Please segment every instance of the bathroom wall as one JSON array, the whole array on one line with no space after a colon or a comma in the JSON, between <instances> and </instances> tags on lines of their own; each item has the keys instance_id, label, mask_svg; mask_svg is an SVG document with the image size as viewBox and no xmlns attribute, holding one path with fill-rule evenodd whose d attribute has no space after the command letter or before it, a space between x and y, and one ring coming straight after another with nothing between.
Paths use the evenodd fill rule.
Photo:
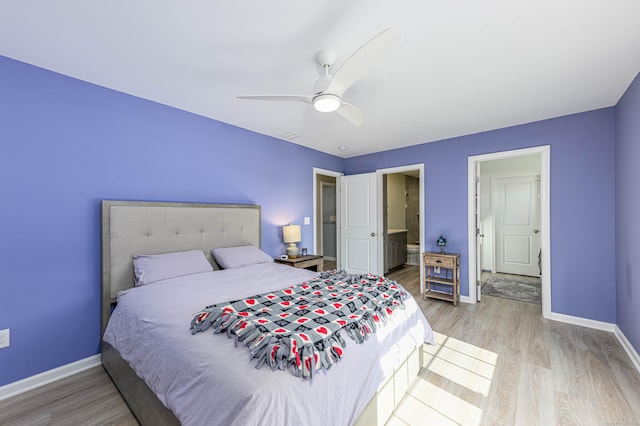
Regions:
<instances>
[{"instance_id":1,"label":"bathroom wall","mask_svg":"<svg viewBox=\"0 0 640 426\"><path fill-rule=\"evenodd\" d=\"M407 236L407 240L408 244L419 244L419 179L408 175L405 175L406 206L405 213L405 219L406 227L408 231Z\"/></svg>"},{"instance_id":2,"label":"bathroom wall","mask_svg":"<svg viewBox=\"0 0 640 426\"><path fill-rule=\"evenodd\" d=\"M400 174L389 174L387 178L387 208L388 220L387 227L390 229L406 229L406 225L405 206L406 202L405 198L405 182L404 175Z\"/></svg>"}]
</instances>

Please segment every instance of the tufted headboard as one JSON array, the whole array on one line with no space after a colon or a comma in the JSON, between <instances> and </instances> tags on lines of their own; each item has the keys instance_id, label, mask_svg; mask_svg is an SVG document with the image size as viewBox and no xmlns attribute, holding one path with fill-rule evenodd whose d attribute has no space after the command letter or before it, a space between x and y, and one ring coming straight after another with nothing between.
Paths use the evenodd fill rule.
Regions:
<instances>
[{"instance_id":1,"label":"tufted headboard","mask_svg":"<svg viewBox=\"0 0 640 426\"><path fill-rule=\"evenodd\" d=\"M132 260L134 254L156 254L197 249L203 250L215 269L219 269L210 254L212 248L248 245L261 246L261 208L257 205L239 205L120 201L102 200L102 331L104 332L112 307L116 300L118 292L134 286L134 280Z\"/></svg>"}]
</instances>

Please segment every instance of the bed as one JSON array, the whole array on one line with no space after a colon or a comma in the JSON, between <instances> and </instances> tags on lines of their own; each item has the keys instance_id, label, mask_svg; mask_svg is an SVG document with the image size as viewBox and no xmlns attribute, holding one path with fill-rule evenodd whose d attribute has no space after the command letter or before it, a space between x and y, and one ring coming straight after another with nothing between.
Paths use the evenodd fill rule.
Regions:
<instances>
[{"instance_id":1,"label":"bed","mask_svg":"<svg viewBox=\"0 0 640 426\"><path fill-rule=\"evenodd\" d=\"M102 204L102 271L103 289L102 324L102 363L141 424L238 424L384 424L420 369L423 342L433 343L433 332L412 297L405 300L405 309L398 310L393 320L359 345L347 338L342 359L327 370L321 370L310 380L294 376L287 371L255 368L245 347L224 335L208 332L192 334L188 327L193 315L205 306L284 288L314 278L317 273L271 262L249 263L221 269L211 255L211 250L229 247L261 247L261 210L259 206L111 201L104 200ZM142 253L150 255L181 252L191 250L202 251L214 270L160 280L150 285L134 287L133 255Z\"/></svg>"}]
</instances>

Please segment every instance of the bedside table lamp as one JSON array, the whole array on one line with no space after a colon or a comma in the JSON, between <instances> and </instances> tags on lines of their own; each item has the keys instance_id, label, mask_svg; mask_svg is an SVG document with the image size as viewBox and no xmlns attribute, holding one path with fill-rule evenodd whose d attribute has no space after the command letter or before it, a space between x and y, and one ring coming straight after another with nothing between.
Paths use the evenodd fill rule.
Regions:
<instances>
[{"instance_id":1,"label":"bedside table lamp","mask_svg":"<svg viewBox=\"0 0 640 426\"><path fill-rule=\"evenodd\" d=\"M283 242L290 244L287 248L286 253L290 258L297 258L298 256L299 250L296 243L301 241L301 231L299 225L289 225L283 227Z\"/></svg>"}]
</instances>

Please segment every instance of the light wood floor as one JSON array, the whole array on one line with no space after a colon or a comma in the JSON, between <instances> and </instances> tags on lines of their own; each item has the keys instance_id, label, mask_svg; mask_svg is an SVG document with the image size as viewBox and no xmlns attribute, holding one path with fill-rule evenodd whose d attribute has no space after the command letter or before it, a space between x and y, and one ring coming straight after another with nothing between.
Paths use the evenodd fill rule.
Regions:
<instances>
[{"instance_id":1,"label":"light wood floor","mask_svg":"<svg viewBox=\"0 0 640 426\"><path fill-rule=\"evenodd\" d=\"M539 305L486 296L477 305L461 304L454 308L451 303L433 300L423 301L419 295L419 267L406 267L389 275L415 296L436 333L437 346L424 345L429 353L420 374L388 423L389 426L404 425L640 425L640 376L615 337L610 333L542 319ZM0 425L137 425L135 419L102 368L97 367L7 400L0 402Z\"/></svg>"}]
</instances>

